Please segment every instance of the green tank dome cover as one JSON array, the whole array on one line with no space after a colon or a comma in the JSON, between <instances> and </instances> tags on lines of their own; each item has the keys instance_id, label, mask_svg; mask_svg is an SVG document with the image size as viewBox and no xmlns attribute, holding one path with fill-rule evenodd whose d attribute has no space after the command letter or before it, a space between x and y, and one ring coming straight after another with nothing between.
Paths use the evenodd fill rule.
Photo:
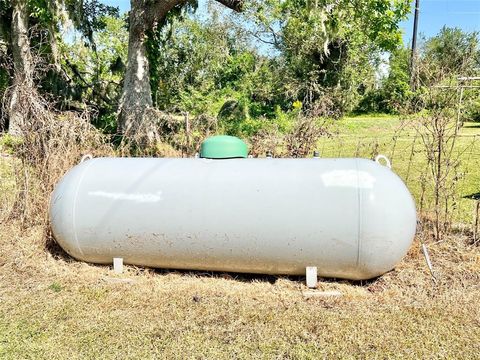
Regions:
<instances>
[{"instance_id":1,"label":"green tank dome cover","mask_svg":"<svg viewBox=\"0 0 480 360\"><path fill-rule=\"evenodd\" d=\"M248 154L248 149L246 143L237 137L222 135L220 136L214 136L207 139L202 143L200 151L200 158L219 159L242 158L247 158Z\"/></svg>"}]
</instances>

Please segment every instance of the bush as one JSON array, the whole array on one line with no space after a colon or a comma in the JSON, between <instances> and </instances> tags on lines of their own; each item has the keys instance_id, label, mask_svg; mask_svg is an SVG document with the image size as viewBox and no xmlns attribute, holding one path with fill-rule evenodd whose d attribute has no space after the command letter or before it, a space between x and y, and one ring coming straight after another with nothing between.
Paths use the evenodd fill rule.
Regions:
<instances>
[{"instance_id":1,"label":"bush","mask_svg":"<svg viewBox=\"0 0 480 360\"><path fill-rule=\"evenodd\" d=\"M480 99L478 99L469 104L469 105L466 110L466 119L467 121L480 122Z\"/></svg>"},{"instance_id":2,"label":"bush","mask_svg":"<svg viewBox=\"0 0 480 360\"><path fill-rule=\"evenodd\" d=\"M22 146L23 142L21 138L13 136L7 133L3 135L0 139L0 148L6 153L12 155Z\"/></svg>"},{"instance_id":3,"label":"bush","mask_svg":"<svg viewBox=\"0 0 480 360\"><path fill-rule=\"evenodd\" d=\"M369 113L376 113L385 112L384 107L384 94L379 90L371 90L366 93L361 100L356 108L355 107L354 113L364 114Z\"/></svg>"}]
</instances>

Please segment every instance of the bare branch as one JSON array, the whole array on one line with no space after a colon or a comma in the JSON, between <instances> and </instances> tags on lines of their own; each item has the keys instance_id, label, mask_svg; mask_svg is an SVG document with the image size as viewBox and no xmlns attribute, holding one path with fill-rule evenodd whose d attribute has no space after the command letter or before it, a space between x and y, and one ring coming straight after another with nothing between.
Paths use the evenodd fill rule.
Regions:
<instances>
[{"instance_id":1,"label":"bare branch","mask_svg":"<svg viewBox=\"0 0 480 360\"><path fill-rule=\"evenodd\" d=\"M139 5L138 11L142 12L143 19L145 19L147 28L149 28L155 24L159 20L164 18L170 10L171 10L176 6L185 4L187 0L156 0L151 3L150 8L146 7L145 3L141 1L138 1ZM241 12L243 10L244 0L215 0L227 7L237 12Z\"/></svg>"},{"instance_id":2,"label":"bare branch","mask_svg":"<svg viewBox=\"0 0 480 360\"><path fill-rule=\"evenodd\" d=\"M243 10L244 0L216 0L216 1L233 10L237 12L242 12Z\"/></svg>"},{"instance_id":3,"label":"bare branch","mask_svg":"<svg viewBox=\"0 0 480 360\"><path fill-rule=\"evenodd\" d=\"M149 29L160 20L166 16L168 12L178 5L185 4L187 0L155 0L150 3L142 1L138 1L138 8L136 9L140 15L140 19L144 19L146 28Z\"/></svg>"}]
</instances>

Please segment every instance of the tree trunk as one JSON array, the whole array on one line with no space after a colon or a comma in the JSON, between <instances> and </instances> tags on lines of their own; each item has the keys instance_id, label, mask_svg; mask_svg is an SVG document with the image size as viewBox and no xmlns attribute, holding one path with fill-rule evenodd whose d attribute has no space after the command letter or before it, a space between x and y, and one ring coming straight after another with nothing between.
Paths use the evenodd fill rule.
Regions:
<instances>
[{"instance_id":1,"label":"tree trunk","mask_svg":"<svg viewBox=\"0 0 480 360\"><path fill-rule=\"evenodd\" d=\"M164 18L171 9L178 5L184 4L187 0L131 0L129 38L127 67L123 87L122 97L120 102L118 122L118 132L129 138L134 138L140 130L144 132L147 129L152 129L151 123L155 115L155 111L152 111L153 103L150 82L149 65L146 48L146 32L154 27L160 20ZM241 11L244 0L216 0L224 5L236 11ZM150 134L142 134L150 137Z\"/></svg>"},{"instance_id":2,"label":"tree trunk","mask_svg":"<svg viewBox=\"0 0 480 360\"><path fill-rule=\"evenodd\" d=\"M127 136L131 134L134 135L138 129L144 113L147 109L152 107L153 104L149 79L149 65L146 48L146 18L150 9L144 0L132 0L131 3L129 37L127 67L123 87L123 92L120 105L119 124L119 131Z\"/></svg>"},{"instance_id":3,"label":"tree trunk","mask_svg":"<svg viewBox=\"0 0 480 360\"><path fill-rule=\"evenodd\" d=\"M14 0L13 5L12 23L11 32L11 42L14 65L14 75L13 84L11 92L8 110L9 122L9 133L13 135L21 135L22 131L22 127L25 123L25 111L24 96L25 92L33 88L33 67L28 34L28 23L29 15L26 2L21 0Z\"/></svg>"}]
</instances>

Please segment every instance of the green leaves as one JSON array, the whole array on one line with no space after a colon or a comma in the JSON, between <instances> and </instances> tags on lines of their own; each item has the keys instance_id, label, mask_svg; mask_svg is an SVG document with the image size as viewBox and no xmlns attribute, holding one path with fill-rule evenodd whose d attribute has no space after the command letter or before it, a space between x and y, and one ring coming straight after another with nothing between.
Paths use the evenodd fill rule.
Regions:
<instances>
[{"instance_id":1,"label":"green leaves","mask_svg":"<svg viewBox=\"0 0 480 360\"><path fill-rule=\"evenodd\" d=\"M375 80L375 68L382 52L394 50L402 44L402 36L399 26L400 21L406 18L409 11L409 0L295 0L275 1L271 0L263 2L254 2L246 16L252 17L261 34L270 39L272 44L278 49L285 64L284 69L289 88L288 93L296 100L303 100L306 110L311 107L333 88L343 92L342 110L350 110L360 96L357 92L358 87L371 87Z\"/></svg>"},{"instance_id":2,"label":"green leaves","mask_svg":"<svg viewBox=\"0 0 480 360\"><path fill-rule=\"evenodd\" d=\"M119 8L117 7L106 5L97 0L65 0L66 9L77 30L79 30L84 37L94 46L95 46L93 39L94 32L104 29L106 25L104 21L105 16L114 17L119 18Z\"/></svg>"},{"instance_id":3,"label":"green leaves","mask_svg":"<svg viewBox=\"0 0 480 360\"><path fill-rule=\"evenodd\" d=\"M428 63L436 67L436 72L440 73L464 76L475 73L475 68L480 67L480 47L479 32L473 32L472 33L464 32L458 28L449 28L444 26L440 31L438 35L427 40L424 44L422 50L422 55L423 61Z\"/></svg>"}]
</instances>

